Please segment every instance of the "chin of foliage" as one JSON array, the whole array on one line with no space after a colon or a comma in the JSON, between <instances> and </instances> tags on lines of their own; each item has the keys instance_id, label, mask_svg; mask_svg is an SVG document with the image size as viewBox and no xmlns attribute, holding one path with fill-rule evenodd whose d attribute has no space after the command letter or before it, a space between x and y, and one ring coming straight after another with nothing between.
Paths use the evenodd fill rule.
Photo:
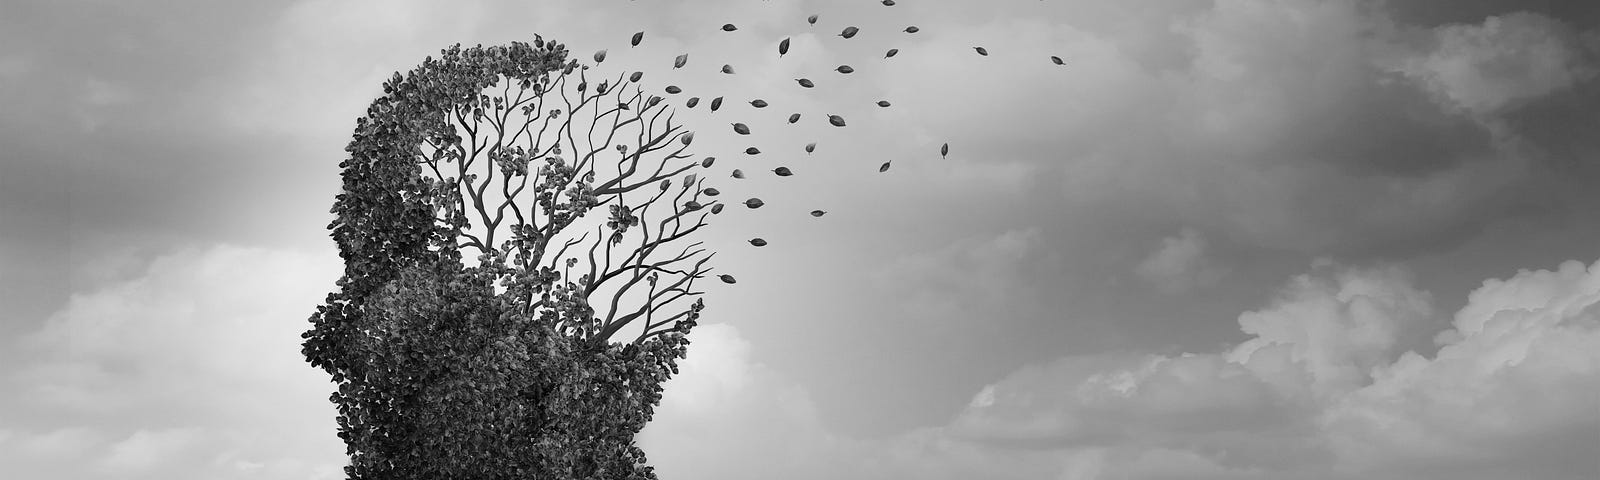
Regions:
<instances>
[{"instance_id":1,"label":"chin of foliage","mask_svg":"<svg viewBox=\"0 0 1600 480\"><path fill-rule=\"evenodd\" d=\"M704 305L698 299L665 322L653 315L665 300L655 292L678 292L669 299L693 296L692 280L705 276L704 257L692 269L663 267L693 254L650 264L643 260L656 245L685 236L682 221L700 209L671 206L661 225L678 221L675 228L638 244L650 248L625 261L573 277L576 257L557 263L568 247L585 244L551 240L590 209L608 205L613 218L598 234L607 256L644 214L622 196L648 183L651 188L685 169L635 169L643 153L678 140L686 147L692 137L672 126L631 154L618 145L617 180L596 180L597 148L568 162L559 143L525 149L498 141L485 150L508 186L518 177L536 199L518 207L509 238L496 246L493 234L503 215L488 215L477 174L467 174L468 159L481 153L467 146L458 127L493 123L493 115L521 104L482 93L491 88L550 94L584 72L559 44L538 39L534 44L448 49L404 76L395 74L358 124L343 167L343 189L332 210L338 218L329 226L345 263L345 273L313 318L302 349L309 362L333 375L340 437L347 443L351 479L655 479L633 437L647 423L677 360L685 355L688 334ZM620 292L598 313L588 298L607 288L626 290L644 278L651 290L639 311L619 307ZM660 101L633 96L634 108L603 109L608 114L643 116ZM641 335L613 343L622 326L639 318ZM490 233L474 235L469 231L473 212ZM690 177L683 187L699 200L699 184ZM522 108L523 114L546 119L560 115ZM440 165L460 167L461 176L441 174ZM684 278L670 285L659 277L675 272ZM476 266L463 263L464 249L476 254ZM592 87L580 99L601 98ZM687 158L680 149L663 161ZM620 95L626 82L619 80L612 89ZM688 233L704 224L703 213ZM599 243L589 249L592 264ZM621 287L601 285L631 280Z\"/></svg>"}]
</instances>

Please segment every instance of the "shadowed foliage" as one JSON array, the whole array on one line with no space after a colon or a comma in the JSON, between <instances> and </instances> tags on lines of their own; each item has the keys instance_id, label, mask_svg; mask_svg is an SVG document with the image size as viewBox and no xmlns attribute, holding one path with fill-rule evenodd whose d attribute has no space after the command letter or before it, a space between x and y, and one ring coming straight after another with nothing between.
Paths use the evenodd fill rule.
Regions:
<instances>
[{"instance_id":1,"label":"shadowed foliage","mask_svg":"<svg viewBox=\"0 0 1600 480\"><path fill-rule=\"evenodd\" d=\"M346 267L336 289L314 315L303 345L305 358L334 377L339 430L351 461L345 472L351 479L654 479L633 437L648 421L703 306L693 282L708 275L710 254L696 243L678 249L700 228L716 201L701 197L703 180L685 172L702 164L684 154L693 137L672 122L668 107L622 76L591 84L586 68L568 59L564 45L539 39L531 44L447 49L403 76L396 73L356 126L330 228ZM584 214L603 206L610 217L583 222Z\"/></svg>"}]
</instances>

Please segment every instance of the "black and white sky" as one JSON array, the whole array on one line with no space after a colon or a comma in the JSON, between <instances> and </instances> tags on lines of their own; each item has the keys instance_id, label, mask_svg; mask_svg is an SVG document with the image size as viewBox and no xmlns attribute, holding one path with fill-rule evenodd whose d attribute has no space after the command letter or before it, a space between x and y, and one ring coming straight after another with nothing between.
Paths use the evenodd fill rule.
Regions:
<instances>
[{"instance_id":1,"label":"black and white sky","mask_svg":"<svg viewBox=\"0 0 1600 480\"><path fill-rule=\"evenodd\" d=\"M683 113L690 128L712 133L747 118L761 147L798 174L747 180L770 206L721 216L705 237L738 284L714 287L688 357L641 442L664 479L1600 479L1600 122L1600 4L1589 1L1431 0L1119 0L867 1L648 0L131 2L0 0L0 478L343 478L327 377L300 357L299 335L342 268L325 228L351 130L386 78L449 46L557 39L582 59L608 48L606 68L647 71L646 84L728 96L732 109ZM700 135L696 148L740 162L730 135ZM851 118L845 130L819 123L826 112ZM788 112L803 112L809 120L779 129ZM775 105L762 112L741 103L757 96ZM788 36L794 47L778 59L775 42ZM679 53L692 54L688 69L670 68ZM742 242L755 235L773 241L759 250ZM816 78L817 89L794 87L796 77ZM852 40L835 35L847 25L862 28Z\"/></svg>"}]
</instances>

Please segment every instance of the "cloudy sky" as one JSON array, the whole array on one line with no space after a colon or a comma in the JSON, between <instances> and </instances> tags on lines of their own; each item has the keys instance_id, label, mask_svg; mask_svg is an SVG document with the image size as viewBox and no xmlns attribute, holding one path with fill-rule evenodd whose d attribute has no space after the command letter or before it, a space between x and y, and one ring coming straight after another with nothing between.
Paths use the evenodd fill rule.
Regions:
<instances>
[{"instance_id":1,"label":"cloudy sky","mask_svg":"<svg viewBox=\"0 0 1600 480\"><path fill-rule=\"evenodd\" d=\"M684 113L702 154L738 156L726 122L748 119L769 162L793 166L796 177L748 179L735 193L760 192L770 206L721 216L704 238L739 284L714 288L688 358L641 442L664 479L891 479L1589 479L1600 476L1600 175L1600 11L1583 0L898 1L595 1L423 2L419 1L158 2L0 1L0 355L0 478L341 478L327 376L303 362L298 335L342 268L325 229L350 131L385 79L449 45L559 39L580 57L609 48L606 68L647 71L646 84L775 105ZM820 124L824 112L851 118L845 130ZM777 129L788 112L805 112L807 122ZM689 67L672 71L672 57L688 52ZM794 39L787 57L773 51L782 37ZM754 235L773 241L760 250L742 242ZM627 36L643 30L647 41L630 50ZM853 40L834 35L851 24L862 29ZM813 91L793 86L801 76L818 79Z\"/></svg>"}]
</instances>

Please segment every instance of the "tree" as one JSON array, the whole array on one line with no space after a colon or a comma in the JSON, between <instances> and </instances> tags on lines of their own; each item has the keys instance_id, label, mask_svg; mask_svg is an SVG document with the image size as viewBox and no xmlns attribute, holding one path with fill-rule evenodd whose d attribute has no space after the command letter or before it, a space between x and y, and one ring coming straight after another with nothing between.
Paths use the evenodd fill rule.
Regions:
<instances>
[{"instance_id":1,"label":"tree","mask_svg":"<svg viewBox=\"0 0 1600 480\"><path fill-rule=\"evenodd\" d=\"M357 123L329 228L346 266L337 288L312 317L302 350L309 362L333 375L340 437L347 443L349 479L655 478L633 438L651 415L704 306L694 282L708 276L711 253L693 238L717 202L705 195L704 180L688 171L712 163L692 161L685 152L694 136L674 123L670 108L638 86L642 73L590 83L587 68L568 58L564 45L537 37L533 44L447 49L403 76L396 73ZM585 215L601 207L609 214L604 221Z\"/></svg>"}]
</instances>

